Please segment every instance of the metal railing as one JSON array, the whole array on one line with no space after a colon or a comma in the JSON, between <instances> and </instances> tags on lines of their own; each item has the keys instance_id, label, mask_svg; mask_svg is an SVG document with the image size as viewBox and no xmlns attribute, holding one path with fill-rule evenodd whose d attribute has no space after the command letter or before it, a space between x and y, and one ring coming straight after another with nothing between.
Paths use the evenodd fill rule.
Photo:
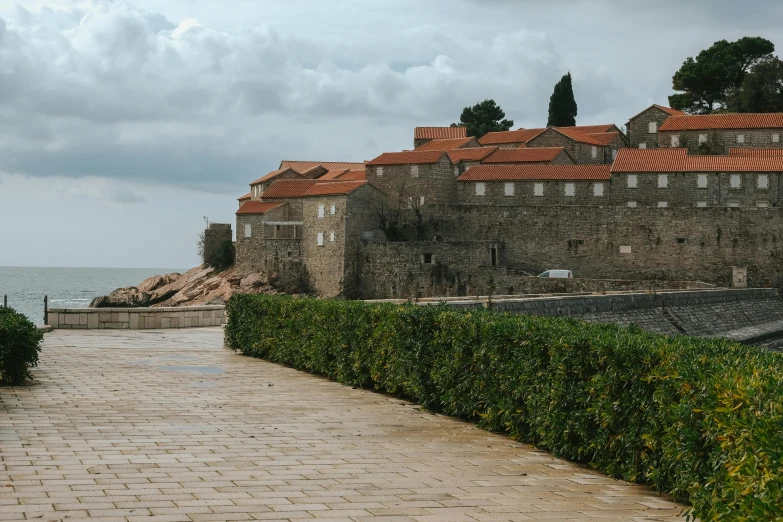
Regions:
<instances>
[{"instance_id":1,"label":"metal railing","mask_svg":"<svg viewBox=\"0 0 783 522\"><path fill-rule=\"evenodd\" d=\"M44 305L43 316L44 320L43 324L48 326L48 295L44 295ZM2 307L4 308L8 308L8 296L4 294L3 298L3 302Z\"/></svg>"}]
</instances>

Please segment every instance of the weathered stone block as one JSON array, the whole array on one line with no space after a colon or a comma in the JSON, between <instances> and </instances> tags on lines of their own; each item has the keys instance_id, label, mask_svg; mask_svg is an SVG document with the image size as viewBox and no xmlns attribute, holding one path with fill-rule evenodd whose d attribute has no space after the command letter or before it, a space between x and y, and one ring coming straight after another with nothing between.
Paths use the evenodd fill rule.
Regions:
<instances>
[{"instance_id":1,"label":"weathered stone block","mask_svg":"<svg viewBox=\"0 0 783 522\"><path fill-rule=\"evenodd\" d=\"M88 328L91 329L97 329L99 325L99 314L95 313L92 313L88 314Z\"/></svg>"},{"instance_id":2,"label":"weathered stone block","mask_svg":"<svg viewBox=\"0 0 783 522\"><path fill-rule=\"evenodd\" d=\"M129 328L132 329L138 329L139 327L139 314L135 313L130 313L129 316Z\"/></svg>"},{"instance_id":3,"label":"weathered stone block","mask_svg":"<svg viewBox=\"0 0 783 522\"><path fill-rule=\"evenodd\" d=\"M118 322L129 322L129 313L127 312L121 312L117 314L118 316Z\"/></svg>"},{"instance_id":4,"label":"weathered stone block","mask_svg":"<svg viewBox=\"0 0 783 522\"><path fill-rule=\"evenodd\" d=\"M84 313L80 313L79 316L79 325L83 325L86 327L88 323L87 322L87 315L89 314Z\"/></svg>"}]
</instances>

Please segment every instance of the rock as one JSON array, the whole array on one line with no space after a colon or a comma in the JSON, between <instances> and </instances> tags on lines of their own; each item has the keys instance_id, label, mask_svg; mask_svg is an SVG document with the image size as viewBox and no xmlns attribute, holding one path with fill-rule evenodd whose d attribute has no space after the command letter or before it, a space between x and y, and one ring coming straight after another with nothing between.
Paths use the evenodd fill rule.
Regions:
<instances>
[{"instance_id":1,"label":"rock","mask_svg":"<svg viewBox=\"0 0 783 522\"><path fill-rule=\"evenodd\" d=\"M90 308L120 308L143 307L149 305L152 296L148 293L139 291L137 287L128 287L115 290L108 295L94 298L89 305Z\"/></svg>"},{"instance_id":2,"label":"rock","mask_svg":"<svg viewBox=\"0 0 783 522\"><path fill-rule=\"evenodd\" d=\"M241 279L239 286L243 289L250 288L255 288L267 284L268 282L261 274L257 273L253 273Z\"/></svg>"},{"instance_id":3,"label":"rock","mask_svg":"<svg viewBox=\"0 0 783 522\"><path fill-rule=\"evenodd\" d=\"M178 273L174 273L161 276L153 276L143 281L137 288L142 292L151 292L159 288L177 281L182 275Z\"/></svg>"}]
</instances>

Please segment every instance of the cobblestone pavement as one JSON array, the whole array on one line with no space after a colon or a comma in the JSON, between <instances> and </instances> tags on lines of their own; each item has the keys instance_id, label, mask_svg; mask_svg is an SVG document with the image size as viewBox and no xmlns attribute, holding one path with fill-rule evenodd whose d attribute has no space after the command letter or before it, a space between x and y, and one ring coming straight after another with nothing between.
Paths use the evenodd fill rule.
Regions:
<instances>
[{"instance_id":1,"label":"cobblestone pavement","mask_svg":"<svg viewBox=\"0 0 783 522\"><path fill-rule=\"evenodd\" d=\"M623 483L460 421L422 411L413 404L364 390L355 389L269 363L233 354L222 348L222 330L216 327L175 331L101 332L57 331L46 336L40 367L35 371L36 385L0 389L0 520L62 521L85 518L107 521L145 521L323 520L388 522L564 520L675 521L683 508L643 487Z\"/></svg>"}]
</instances>

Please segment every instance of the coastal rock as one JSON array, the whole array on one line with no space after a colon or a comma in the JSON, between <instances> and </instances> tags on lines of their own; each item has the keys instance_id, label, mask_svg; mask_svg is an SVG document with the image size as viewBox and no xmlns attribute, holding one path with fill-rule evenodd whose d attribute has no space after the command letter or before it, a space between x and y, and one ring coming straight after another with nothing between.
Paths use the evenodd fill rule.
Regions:
<instances>
[{"instance_id":1,"label":"coastal rock","mask_svg":"<svg viewBox=\"0 0 783 522\"><path fill-rule=\"evenodd\" d=\"M240 288L244 289L249 288L255 288L269 283L261 274L257 273L253 273L241 279L239 284Z\"/></svg>"},{"instance_id":2,"label":"coastal rock","mask_svg":"<svg viewBox=\"0 0 783 522\"><path fill-rule=\"evenodd\" d=\"M157 275L149 278L145 280L137 287L140 292L151 292L159 288L177 281L182 275L178 273L173 273L161 276Z\"/></svg>"},{"instance_id":3,"label":"coastal rock","mask_svg":"<svg viewBox=\"0 0 783 522\"><path fill-rule=\"evenodd\" d=\"M91 301L89 308L120 308L143 307L149 305L151 298L150 294L145 292L141 292L137 287L128 287L115 290L107 296L97 297Z\"/></svg>"}]
</instances>

